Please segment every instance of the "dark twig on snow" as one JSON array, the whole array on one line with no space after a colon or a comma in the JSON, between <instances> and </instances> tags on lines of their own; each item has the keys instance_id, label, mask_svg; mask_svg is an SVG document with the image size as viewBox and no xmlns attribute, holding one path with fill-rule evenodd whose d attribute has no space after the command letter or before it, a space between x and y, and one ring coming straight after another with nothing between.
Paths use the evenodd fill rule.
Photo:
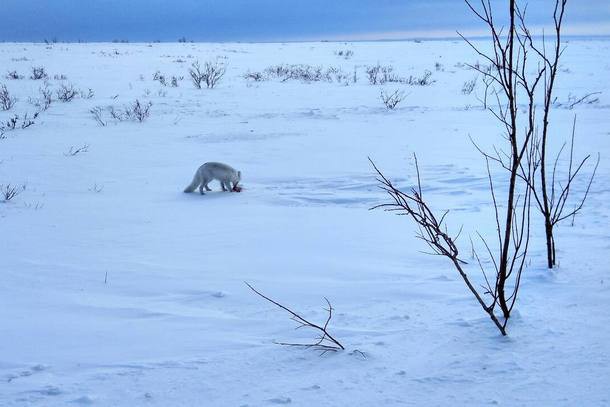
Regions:
<instances>
[{"instance_id":1,"label":"dark twig on snow","mask_svg":"<svg viewBox=\"0 0 610 407\"><path fill-rule=\"evenodd\" d=\"M280 345L289 346L302 347L311 348L322 351L322 354L331 351L345 350L344 346L328 332L328 328L332 315L333 309L329 300L325 297L328 308L324 308L328 313L327 319L323 325L319 325L311 322L289 308L266 296L257 290L251 285L246 282L244 283L255 293L264 299L287 312L291 315L291 319L299 325L296 329L305 327L319 331L320 334L316 341L311 343L299 343L275 342Z\"/></svg>"}]
</instances>

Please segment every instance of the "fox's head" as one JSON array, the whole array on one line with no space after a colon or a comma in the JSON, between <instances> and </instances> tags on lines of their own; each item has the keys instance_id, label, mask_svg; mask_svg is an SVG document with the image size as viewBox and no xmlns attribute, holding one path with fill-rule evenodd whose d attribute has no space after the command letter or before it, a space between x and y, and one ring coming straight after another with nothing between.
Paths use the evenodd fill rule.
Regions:
<instances>
[{"instance_id":1,"label":"fox's head","mask_svg":"<svg viewBox=\"0 0 610 407\"><path fill-rule=\"evenodd\" d=\"M237 171L237 174L232 181L233 183L233 187L232 191L237 192L241 192L241 187L238 187L238 184L241 180L241 171Z\"/></svg>"}]
</instances>

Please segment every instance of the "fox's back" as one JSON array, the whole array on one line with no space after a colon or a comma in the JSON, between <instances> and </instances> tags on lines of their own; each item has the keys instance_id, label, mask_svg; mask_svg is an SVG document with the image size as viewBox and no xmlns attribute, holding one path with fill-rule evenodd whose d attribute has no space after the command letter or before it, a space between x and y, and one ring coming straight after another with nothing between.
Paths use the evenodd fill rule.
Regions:
<instances>
[{"instance_id":1,"label":"fox's back","mask_svg":"<svg viewBox=\"0 0 610 407\"><path fill-rule=\"evenodd\" d=\"M230 166L226 164L218 162L207 162L202 165L199 169L200 173L205 176L211 178L226 178L238 174L236 170Z\"/></svg>"}]
</instances>

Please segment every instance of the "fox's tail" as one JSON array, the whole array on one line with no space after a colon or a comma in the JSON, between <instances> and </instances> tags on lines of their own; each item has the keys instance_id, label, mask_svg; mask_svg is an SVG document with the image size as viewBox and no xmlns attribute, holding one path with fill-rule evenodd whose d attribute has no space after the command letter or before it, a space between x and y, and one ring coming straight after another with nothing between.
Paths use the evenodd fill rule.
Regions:
<instances>
[{"instance_id":1,"label":"fox's tail","mask_svg":"<svg viewBox=\"0 0 610 407\"><path fill-rule=\"evenodd\" d=\"M199 178L197 174L196 173L190 185L187 186L184 190L185 193L190 193L194 191L199 185L200 183Z\"/></svg>"}]
</instances>

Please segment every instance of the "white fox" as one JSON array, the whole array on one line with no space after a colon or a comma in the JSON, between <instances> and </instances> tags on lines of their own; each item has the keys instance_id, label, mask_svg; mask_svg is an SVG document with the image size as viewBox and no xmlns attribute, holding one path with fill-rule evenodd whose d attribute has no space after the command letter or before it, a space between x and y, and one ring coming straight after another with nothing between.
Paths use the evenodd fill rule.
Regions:
<instances>
[{"instance_id":1,"label":"white fox","mask_svg":"<svg viewBox=\"0 0 610 407\"><path fill-rule=\"evenodd\" d=\"M214 179L219 180L223 191L239 191L237 186L241 179L241 172L236 170L228 165L217 162L207 162L200 166L196 172L190 185L185 188L184 193L192 193L198 186L200 194L204 194L203 190L211 191L207 184Z\"/></svg>"}]
</instances>

